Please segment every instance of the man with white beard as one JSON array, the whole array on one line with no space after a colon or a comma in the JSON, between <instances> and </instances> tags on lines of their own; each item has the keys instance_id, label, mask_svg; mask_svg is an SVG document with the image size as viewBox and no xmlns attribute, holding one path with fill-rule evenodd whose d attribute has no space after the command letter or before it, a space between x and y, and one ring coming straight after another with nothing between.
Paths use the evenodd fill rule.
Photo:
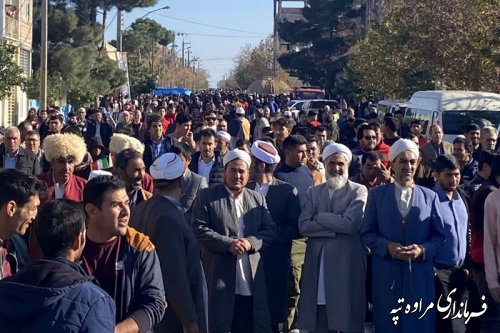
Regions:
<instances>
[{"instance_id":1,"label":"man with white beard","mask_svg":"<svg viewBox=\"0 0 500 333\"><path fill-rule=\"evenodd\" d=\"M298 328L313 333L344 332L363 332L365 315L365 295L366 253L359 234L368 195L366 187L348 180L348 170L352 157L350 149L344 145L333 143L325 147L322 156L325 165L327 182L309 189L306 196L299 221L299 230L303 236L308 237L306 255L302 275L301 296L299 300Z\"/></svg>"}]
</instances>

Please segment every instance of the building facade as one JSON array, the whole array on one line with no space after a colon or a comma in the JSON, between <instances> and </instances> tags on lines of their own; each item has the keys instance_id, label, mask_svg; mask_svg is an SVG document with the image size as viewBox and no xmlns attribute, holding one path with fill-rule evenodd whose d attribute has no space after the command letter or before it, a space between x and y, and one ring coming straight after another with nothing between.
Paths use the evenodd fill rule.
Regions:
<instances>
[{"instance_id":1,"label":"building facade","mask_svg":"<svg viewBox=\"0 0 500 333\"><path fill-rule=\"evenodd\" d=\"M23 69L23 74L29 77L31 75L33 16L33 0L0 0L0 41L5 41L17 47L18 52L14 56L18 65ZM25 92L19 87L14 87L9 96L0 101L0 125L5 126L16 125L26 118L29 105L29 101Z\"/></svg>"}]
</instances>

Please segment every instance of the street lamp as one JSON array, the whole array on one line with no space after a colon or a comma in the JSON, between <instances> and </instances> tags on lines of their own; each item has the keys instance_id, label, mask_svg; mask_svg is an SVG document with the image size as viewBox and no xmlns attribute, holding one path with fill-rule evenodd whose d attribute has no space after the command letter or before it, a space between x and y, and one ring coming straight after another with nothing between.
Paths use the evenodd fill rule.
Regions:
<instances>
[{"instance_id":1,"label":"street lamp","mask_svg":"<svg viewBox=\"0 0 500 333\"><path fill-rule=\"evenodd\" d=\"M123 30L122 27L123 14L122 10L118 10L117 17L118 17L117 24L117 51L120 51L119 52L123 51L123 44L122 42L123 32L127 30L131 27L132 24L127 27ZM171 8L168 5L166 6L149 11L139 18L138 20L142 20L143 19L147 16L155 12L162 10L167 10Z\"/></svg>"},{"instance_id":2,"label":"street lamp","mask_svg":"<svg viewBox=\"0 0 500 333\"><path fill-rule=\"evenodd\" d=\"M152 10L148 12L141 17L139 18L142 19L151 14L158 11L163 10L167 10L171 7L167 5L167 6L162 7L157 9Z\"/></svg>"}]
</instances>

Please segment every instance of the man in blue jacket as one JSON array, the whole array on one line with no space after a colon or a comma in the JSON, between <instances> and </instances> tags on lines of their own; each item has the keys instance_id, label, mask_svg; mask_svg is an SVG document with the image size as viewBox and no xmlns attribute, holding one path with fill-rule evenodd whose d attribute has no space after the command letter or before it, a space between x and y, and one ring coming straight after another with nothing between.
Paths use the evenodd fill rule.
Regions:
<instances>
[{"instance_id":1,"label":"man in blue jacket","mask_svg":"<svg viewBox=\"0 0 500 333\"><path fill-rule=\"evenodd\" d=\"M83 209L79 204L67 199L59 199L48 202L40 211L35 229L40 247L44 254L44 258L23 268L15 275L0 281L0 326L3 333L38 332L115 332L115 306L111 297L95 285L76 262L80 257L85 244L85 214Z\"/></svg>"},{"instance_id":2,"label":"man in blue jacket","mask_svg":"<svg viewBox=\"0 0 500 333\"><path fill-rule=\"evenodd\" d=\"M85 271L96 278L103 289L112 297L116 304L116 332L143 333L150 332L161 320L164 316L166 305L162 274L159 260L155 247L148 237L128 226L130 215L129 200L125 183L116 177L108 176L98 176L87 183L83 193L83 202L87 217L87 241L82 256L82 265Z\"/></svg>"}]
</instances>

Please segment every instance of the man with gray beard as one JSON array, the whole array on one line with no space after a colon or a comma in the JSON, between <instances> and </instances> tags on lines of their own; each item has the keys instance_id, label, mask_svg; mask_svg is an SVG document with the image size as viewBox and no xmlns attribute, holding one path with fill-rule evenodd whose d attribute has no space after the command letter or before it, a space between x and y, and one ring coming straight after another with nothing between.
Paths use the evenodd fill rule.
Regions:
<instances>
[{"instance_id":1,"label":"man with gray beard","mask_svg":"<svg viewBox=\"0 0 500 333\"><path fill-rule=\"evenodd\" d=\"M325 165L327 182L309 189L306 196L299 221L299 230L303 236L308 237L306 255L302 273L301 296L299 300L298 328L313 333L344 332L363 332L365 315L365 295L366 253L359 234L361 226L368 195L366 187L348 180L348 169L352 159L352 154L349 148L342 144L331 143L325 147L322 156Z\"/></svg>"}]
</instances>

